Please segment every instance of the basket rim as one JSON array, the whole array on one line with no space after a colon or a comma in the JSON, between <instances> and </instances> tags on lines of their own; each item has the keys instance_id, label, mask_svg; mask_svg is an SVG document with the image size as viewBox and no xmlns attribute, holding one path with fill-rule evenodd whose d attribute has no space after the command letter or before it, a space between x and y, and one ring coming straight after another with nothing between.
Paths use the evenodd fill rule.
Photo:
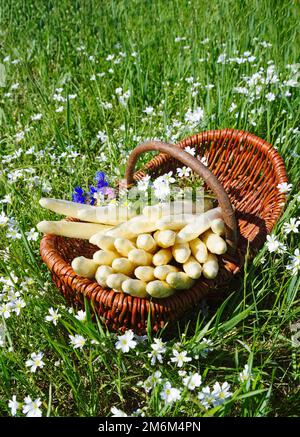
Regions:
<instances>
[{"instance_id":1,"label":"basket rim","mask_svg":"<svg viewBox=\"0 0 300 437\"><path fill-rule=\"evenodd\" d=\"M133 307L137 301L138 308L144 304L146 308L153 313L153 307L161 313L163 312L164 308L174 308L180 305L184 295L192 304L198 301L207 294L211 288L217 288L221 283L225 285L230 282L229 276L232 277L239 272L244 262L243 257L238 247L235 259L226 258L226 268L228 277L224 284L224 279L220 273L215 280L208 280L202 277L197 280L194 285L183 293L177 293L167 298L146 298L134 297L121 292L117 292L111 289L103 289L96 281L84 278L76 274L72 268L56 249L57 238L65 238L50 234L46 234L41 238L40 250L42 259L53 274L60 278L64 277L68 279L70 283L69 285L73 290L84 294L92 287L97 293L96 299L98 300L99 294L103 295L107 295L107 299L115 305L114 298L118 296L116 305L120 306L124 301L129 307ZM272 163L278 184L288 181L283 160L277 151L271 144L251 133L244 131L233 129L222 129L205 131L188 137L173 146L183 148L207 141L225 140L232 138L240 140L248 140L263 150L269 157ZM143 176L145 171L153 169L160 165L168 159L168 155L160 153L146 163L143 169L136 172L134 179L137 180ZM278 192L279 201L283 202L282 208L275 218L274 224L278 219L286 202L286 195ZM76 219L69 218L71 221Z\"/></svg>"}]
</instances>

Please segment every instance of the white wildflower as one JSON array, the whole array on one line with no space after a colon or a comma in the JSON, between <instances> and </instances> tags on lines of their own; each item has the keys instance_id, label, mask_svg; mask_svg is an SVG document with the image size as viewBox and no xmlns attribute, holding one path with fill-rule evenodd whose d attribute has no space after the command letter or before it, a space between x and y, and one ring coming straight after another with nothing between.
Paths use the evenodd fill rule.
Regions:
<instances>
[{"instance_id":1,"label":"white wildflower","mask_svg":"<svg viewBox=\"0 0 300 437\"><path fill-rule=\"evenodd\" d=\"M171 386L170 382L166 382L163 387L163 389L160 393L160 396L162 400L164 400L166 405L169 405L179 400L180 400L181 395L179 390Z\"/></svg>"},{"instance_id":2,"label":"white wildflower","mask_svg":"<svg viewBox=\"0 0 300 437\"><path fill-rule=\"evenodd\" d=\"M69 335L70 340L70 344L75 348L73 349L78 349L76 348L82 349L85 345L87 340L82 336L78 334L75 334L75 336Z\"/></svg>"},{"instance_id":3,"label":"white wildflower","mask_svg":"<svg viewBox=\"0 0 300 437\"><path fill-rule=\"evenodd\" d=\"M27 417L40 417L42 416L42 412L40 408L38 407L40 407L42 403L40 399L41 398L38 398L33 401L30 396L26 396L24 400L24 403L22 411L26 416Z\"/></svg>"},{"instance_id":4,"label":"white wildflower","mask_svg":"<svg viewBox=\"0 0 300 437\"><path fill-rule=\"evenodd\" d=\"M242 383L246 382L251 379L252 374L251 373L248 365L247 363L244 367L243 371L239 373L239 379Z\"/></svg>"},{"instance_id":5,"label":"white wildflower","mask_svg":"<svg viewBox=\"0 0 300 437\"><path fill-rule=\"evenodd\" d=\"M8 405L11 411L11 415L16 417L17 411L20 407L20 403L16 400L16 395L13 395L11 400L9 400Z\"/></svg>"},{"instance_id":6,"label":"white wildflower","mask_svg":"<svg viewBox=\"0 0 300 437\"><path fill-rule=\"evenodd\" d=\"M45 319L47 322L51 322L56 326L58 321L61 316L58 312L57 308L55 311L53 307L50 307L48 311L49 313L50 314L46 316Z\"/></svg>"},{"instance_id":7,"label":"white wildflower","mask_svg":"<svg viewBox=\"0 0 300 437\"><path fill-rule=\"evenodd\" d=\"M300 225L300 220L296 218L290 218L290 221L285 223L284 223L283 227L283 231L287 234L292 233L299 233L299 229L298 228Z\"/></svg>"},{"instance_id":8,"label":"white wildflower","mask_svg":"<svg viewBox=\"0 0 300 437\"><path fill-rule=\"evenodd\" d=\"M126 413L119 409L115 407L111 407L111 411L112 415L111 417L128 417Z\"/></svg>"},{"instance_id":9,"label":"white wildflower","mask_svg":"<svg viewBox=\"0 0 300 437\"><path fill-rule=\"evenodd\" d=\"M151 348L152 350L148 355L149 358L151 358L151 363L153 366L156 362L156 360L161 363L163 362L163 356L162 356L166 351L165 343L160 339L156 338L154 339L154 343L151 344Z\"/></svg>"},{"instance_id":10,"label":"white wildflower","mask_svg":"<svg viewBox=\"0 0 300 437\"><path fill-rule=\"evenodd\" d=\"M201 376L197 373L192 373L194 374L190 374L183 379L183 383L189 390L193 391L195 388L200 386L202 381Z\"/></svg>"},{"instance_id":11,"label":"white wildflower","mask_svg":"<svg viewBox=\"0 0 300 437\"><path fill-rule=\"evenodd\" d=\"M222 386L217 382L213 385L213 389L212 394L213 398L212 402L214 407L223 404L227 399L231 397L232 393L228 390L230 390L230 385L226 382L223 383Z\"/></svg>"},{"instance_id":12,"label":"white wildflower","mask_svg":"<svg viewBox=\"0 0 300 437\"><path fill-rule=\"evenodd\" d=\"M37 353L33 353L31 354L31 358L25 362L26 367L30 367L30 371L33 373L35 373L38 368L43 368L44 364L45 364L42 360L43 356L43 353L39 352Z\"/></svg>"},{"instance_id":13,"label":"white wildflower","mask_svg":"<svg viewBox=\"0 0 300 437\"><path fill-rule=\"evenodd\" d=\"M82 310L79 310L77 314L75 316L76 319L83 322L86 321L86 312Z\"/></svg>"},{"instance_id":14,"label":"white wildflower","mask_svg":"<svg viewBox=\"0 0 300 437\"><path fill-rule=\"evenodd\" d=\"M179 368L183 367L184 363L190 362L192 359L192 358L187 356L187 352L185 351L183 351L179 352L178 350L174 349L173 350L173 357L171 358L171 362L176 363Z\"/></svg>"},{"instance_id":15,"label":"white wildflower","mask_svg":"<svg viewBox=\"0 0 300 437\"><path fill-rule=\"evenodd\" d=\"M278 183L277 187L280 193L287 193L291 191L293 187L293 185L291 184L286 183L288 182L284 182L279 184Z\"/></svg>"},{"instance_id":16,"label":"white wildflower","mask_svg":"<svg viewBox=\"0 0 300 437\"><path fill-rule=\"evenodd\" d=\"M134 349L135 348L137 343L133 340L134 336L134 334L132 330L127 330L123 335L116 337L119 339L118 340L115 344L115 346L117 350L121 349L122 352L125 353L129 352L130 349Z\"/></svg>"}]
</instances>

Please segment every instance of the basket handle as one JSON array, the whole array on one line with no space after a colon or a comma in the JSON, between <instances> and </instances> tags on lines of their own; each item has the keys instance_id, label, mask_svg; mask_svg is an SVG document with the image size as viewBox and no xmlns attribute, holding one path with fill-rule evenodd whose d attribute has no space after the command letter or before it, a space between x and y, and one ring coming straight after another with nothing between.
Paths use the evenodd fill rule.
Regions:
<instances>
[{"instance_id":1,"label":"basket handle","mask_svg":"<svg viewBox=\"0 0 300 437\"><path fill-rule=\"evenodd\" d=\"M222 215L226 226L226 241L229 247L229 254L232 255L235 253L237 245L237 224L234 211L227 194L223 187L214 174L203 164L191 155L177 146L158 141L148 141L139 145L133 150L129 156L125 174L127 186L133 185L135 166L139 156L141 154L148 151L157 151L165 153L176 159L192 169L196 173L201 176L210 189L213 191L217 198L222 211Z\"/></svg>"}]
</instances>

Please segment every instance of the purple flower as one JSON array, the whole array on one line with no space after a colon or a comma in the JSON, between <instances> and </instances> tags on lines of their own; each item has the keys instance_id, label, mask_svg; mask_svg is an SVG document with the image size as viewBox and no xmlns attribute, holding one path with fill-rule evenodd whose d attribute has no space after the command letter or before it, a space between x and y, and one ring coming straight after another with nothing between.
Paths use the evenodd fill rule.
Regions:
<instances>
[{"instance_id":1,"label":"purple flower","mask_svg":"<svg viewBox=\"0 0 300 437\"><path fill-rule=\"evenodd\" d=\"M77 186L77 188L76 186L72 195L72 200L73 202L82 203L82 204L85 203L85 195L84 191L81 187Z\"/></svg>"},{"instance_id":2,"label":"purple flower","mask_svg":"<svg viewBox=\"0 0 300 437\"><path fill-rule=\"evenodd\" d=\"M105 173L101 171L99 171L96 173L95 180L97 182L97 186L99 189L104 187L108 186L108 182L105 179Z\"/></svg>"}]
</instances>

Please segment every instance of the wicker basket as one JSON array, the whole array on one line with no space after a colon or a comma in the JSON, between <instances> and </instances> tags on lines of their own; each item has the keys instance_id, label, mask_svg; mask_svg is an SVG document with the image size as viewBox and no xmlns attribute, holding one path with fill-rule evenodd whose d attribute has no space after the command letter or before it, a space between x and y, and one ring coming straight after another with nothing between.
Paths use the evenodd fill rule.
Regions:
<instances>
[{"instance_id":1,"label":"wicker basket","mask_svg":"<svg viewBox=\"0 0 300 437\"><path fill-rule=\"evenodd\" d=\"M147 173L154 177L177 168L182 163L190 167L201 176L216 195L226 224L226 239L230 249L225 256L219 257L220 270L216 280L199 279L192 288L164 299L149 299L135 297L108 289L104 289L94 281L77 276L69 264L74 257L83 255L89 257L98 249L85 240L64 238L53 235L45 235L41 241L41 256L51 272L55 283L69 303L82 306L85 298L93 304L94 309L100 318L110 329L123 331L131 327L138 334L145 333L149 319L153 328L155 332L166 323L180 319L186 311L198 305L202 298L224 288L242 268L247 250L252 257L264 243L267 233L270 233L281 213L286 200L285 195L279 192L277 185L287 181L283 160L272 146L258 137L243 131L226 129L204 132L190 137L173 146L155 141L151 141L138 146L130 155L126 172L126 179L128 184L140 179ZM136 160L142 152L156 150L162 152L148 162L143 170L133 173ZM195 147L197 156L205 157L208 163L207 167L182 149L188 146Z\"/></svg>"}]
</instances>

